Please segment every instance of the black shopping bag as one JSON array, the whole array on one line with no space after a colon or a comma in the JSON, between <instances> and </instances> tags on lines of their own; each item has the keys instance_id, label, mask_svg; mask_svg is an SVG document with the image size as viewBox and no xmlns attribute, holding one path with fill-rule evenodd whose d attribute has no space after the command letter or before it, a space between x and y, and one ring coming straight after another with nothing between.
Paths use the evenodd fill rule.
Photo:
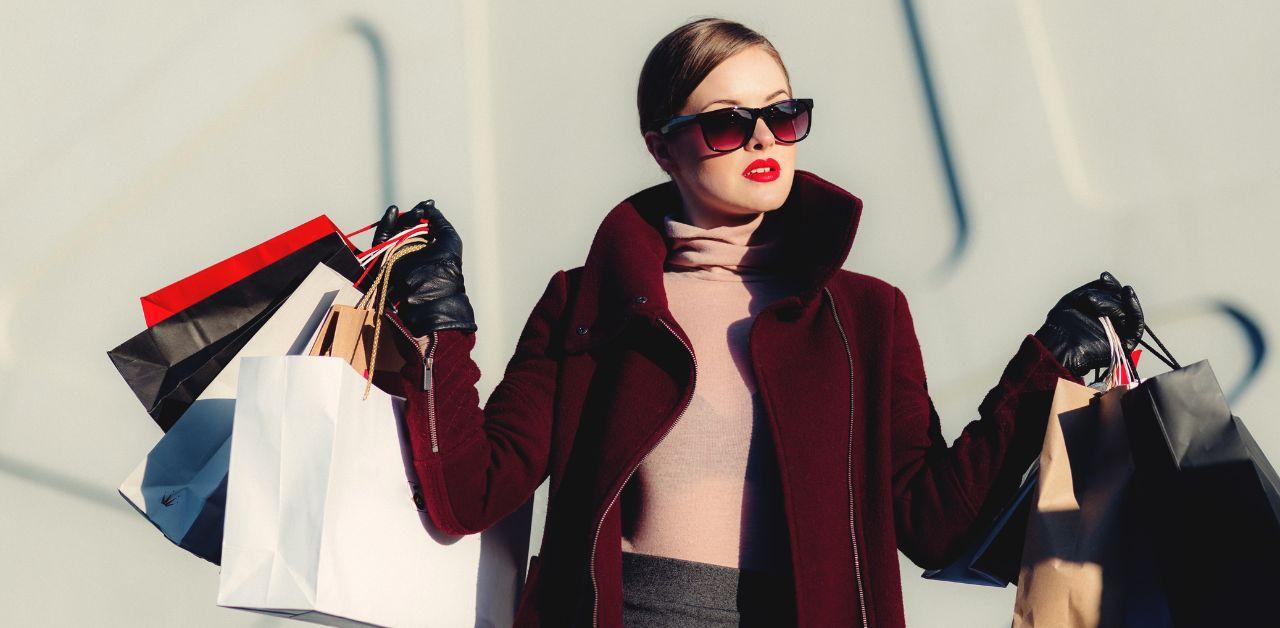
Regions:
<instances>
[{"instance_id":1,"label":"black shopping bag","mask_svg":"<svg viewBox=\"0 0 1280 628\"><path fill-rule=\"evenodd\" d=\"M945 567L923 571L921 577L927 579L988 586L1003 587L1012 582L1016 584L1025 533L1031 504L1038 478L1038 460L1035 460L1024 474L1016 493L992 517L983 519L970 534L962 552Z\"/></svg>"},{"instance_id":2,"label":"black shopping bag","mask_svg":"<svg viewBox=\"0 0 1280 628\"><path fill-rule=\"evenodd\" d=\"M318 264L322 263L356 282L363 271L353 253L339 233L332 233L261 269L149 328L108 352L109 357L148 412L164 431L168 431L182 414L279 306Z\"/></svg>"},{"instance_id":3,"label":"black shopping bag","mask_svg":"<svg viewBox=\"0 0 1280 628\"><path fill-rule=\"evenodd\" d=\"M1141 520L1150 538L1176 626L1272 625L1277 621L1275 597L1280 590L1280 479L1242 421L1231 412L1207 359L1145 380L1122 400L1134 466L1134 489Z\"/></svg>"}]
</instances>

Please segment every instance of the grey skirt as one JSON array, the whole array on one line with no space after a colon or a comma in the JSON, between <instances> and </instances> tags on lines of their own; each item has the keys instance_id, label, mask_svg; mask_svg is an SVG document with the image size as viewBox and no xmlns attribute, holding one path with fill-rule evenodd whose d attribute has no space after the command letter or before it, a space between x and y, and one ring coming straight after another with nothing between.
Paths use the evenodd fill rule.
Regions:
<instances>
[{"instance_id":1,"label":"grey skirt","mask_svg":"<svg viewBox=\"0 0 1280 628\"><path fill-rule=\"evenodd\" d=\"M747 569L740 569L715 564L623 551L622 556L623 603L623 623L625 628L694 628L754 626L784 627L796 625L792 577Z\"/></svg>"}]
</instances>

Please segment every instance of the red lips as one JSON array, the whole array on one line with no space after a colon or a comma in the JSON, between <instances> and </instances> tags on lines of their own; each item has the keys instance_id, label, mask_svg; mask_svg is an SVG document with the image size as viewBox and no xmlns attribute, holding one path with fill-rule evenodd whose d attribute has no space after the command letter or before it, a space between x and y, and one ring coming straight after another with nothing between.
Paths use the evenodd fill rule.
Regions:
<instances>
[{"instance_id":1,"label":"red lips","mask_svg":"<svg viewBox=\"0 0 1280 628\"><path fill-rule=\"evenodd\" d=\"M752 162L742 173L744 177L756 182L769 182L777 179L780 175L780 168L778 162L772 158L766 159L758 159ZM750 171L767 167L768 171L753 173Z\"/></svg>"}]
</instances>

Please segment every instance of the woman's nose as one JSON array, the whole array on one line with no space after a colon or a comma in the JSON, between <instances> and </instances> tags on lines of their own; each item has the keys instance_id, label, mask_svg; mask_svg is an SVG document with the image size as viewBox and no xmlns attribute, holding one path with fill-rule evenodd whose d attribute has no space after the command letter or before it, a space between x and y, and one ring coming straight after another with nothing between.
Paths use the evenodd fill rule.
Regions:
<instances>
[{"instance_id":1,"label":"woman's nose","mask_svg":"<svg viewBox=\"0 0 1280 628\"><path fill-rule=\"evenodd\" d=\"M753 133L751 144L752 147L757 149L766 148L773 145L776 139L772 132L768 127L763 118L758 118Z\"/></svg>"}]
</instances>

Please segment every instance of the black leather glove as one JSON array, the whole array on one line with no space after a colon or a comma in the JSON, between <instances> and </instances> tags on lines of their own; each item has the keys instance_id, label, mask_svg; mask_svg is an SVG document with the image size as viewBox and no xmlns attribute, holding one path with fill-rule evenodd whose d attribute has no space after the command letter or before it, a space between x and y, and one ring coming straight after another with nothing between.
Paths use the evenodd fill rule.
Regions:
<instances>
[{"instance_id":1,"label":"black leather glove","mask_svg":"<svg viewBox=\"0 0 1280 628\"><path fill-rule=\"evenodd\" d=\"M1098 316L1109 316L1128 356L1146 331L1140 301L1131 286L1123 286L1108 272L1102 272L1099 279L1074 289L1061 298L1048 314L1045 322L1035 335L1054 355L1063 367L1078 377L1082 377L1092 369L1108 367L1111 362L1110 346Z\"/></svg>"},{"instance_id":2,"label":"black leather glove","mask_svg":"<svg viewBox=\"0 0 1280 628\"><path fill-rule=\"evenodd\" d=\"M418 204L402 216L395 205L389 207L375 230L373 241L375 245L408 228L426 222L430 223L427 248L403 255L391 270L389 296L400 318L415 336L426 336L429 332L454 329L476 332L472 307L465 292L462 271L462 240L431 199Z\"/></svg>"}]
</instances>

